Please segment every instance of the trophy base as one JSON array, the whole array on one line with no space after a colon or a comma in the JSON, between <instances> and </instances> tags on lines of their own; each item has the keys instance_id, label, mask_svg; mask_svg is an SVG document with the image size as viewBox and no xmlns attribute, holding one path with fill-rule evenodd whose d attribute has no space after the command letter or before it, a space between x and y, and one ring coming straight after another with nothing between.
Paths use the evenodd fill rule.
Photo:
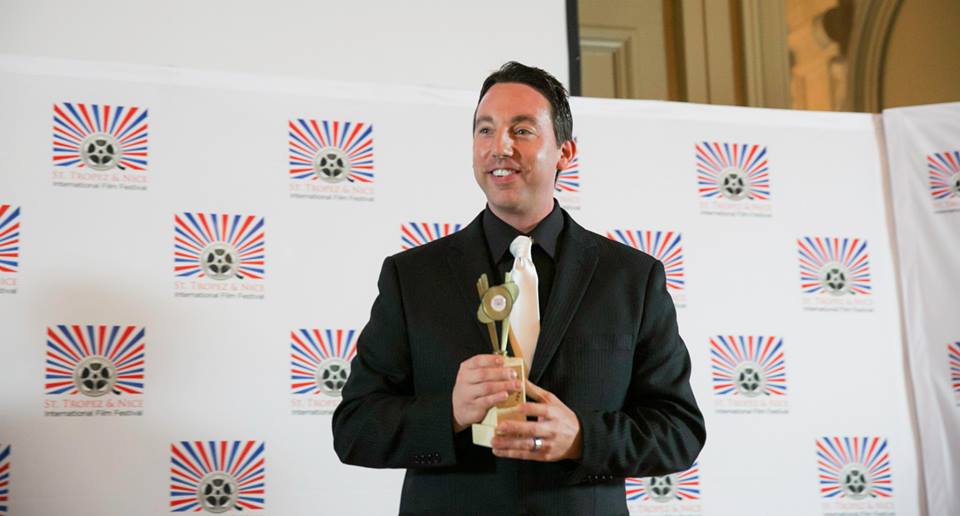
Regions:
<instances>
[{"instance_id":1,"label":"trophy base","mask_svg":"<svg viewBox=\"0 0 960 516\"><path fill-rule=\"evenodd\" d=\"M521 390L511 395L508 399L489 410L481 423L471 425L473 443L477 445L492 448L492 442L497 425L502 421L512 420L517 421L526 421L525 416L516 410L519 405L525 402L525 382L521 382ZM505 357L504 367L516 369L518 378L525 379L523 358L511 357Z\"/></svg>"}]
</instances>

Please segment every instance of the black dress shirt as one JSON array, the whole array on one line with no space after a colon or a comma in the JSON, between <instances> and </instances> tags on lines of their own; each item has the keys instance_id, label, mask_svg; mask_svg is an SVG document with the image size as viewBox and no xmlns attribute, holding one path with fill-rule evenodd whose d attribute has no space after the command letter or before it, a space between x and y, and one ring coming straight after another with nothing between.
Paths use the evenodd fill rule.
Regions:
<instances>
[{"instance_id":1,"label":"black dress shirt","mask_svg":"<svg viewBox=\"0 0 960 516\"><path fill-rule=\"evenodd\" d=\"M557 253L565 224L564 218L556 199L553 210L527 235L533 239L532 259L537 272L540 319L544 318L549 297L553 284L556 267ZM499 218L487 206L483 213L482 225L489 252L492 269L496 273L490 280L491 285L502 284L505 273L513 270L514 258L510 250L510 245L514 239L522 233Z\"/></svg>"}]
</instances>

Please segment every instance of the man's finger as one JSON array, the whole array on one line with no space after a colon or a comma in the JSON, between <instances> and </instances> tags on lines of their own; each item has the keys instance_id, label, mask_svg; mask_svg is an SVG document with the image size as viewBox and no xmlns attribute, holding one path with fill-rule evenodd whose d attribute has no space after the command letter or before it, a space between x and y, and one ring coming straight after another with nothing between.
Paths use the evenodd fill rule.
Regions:
<instances>
[{"instance_id":1,"label":"man's finger","mask_svg":"<svg viewBox=\"0 0 960 516\"><path fill-rule=\"evenodd\" d=\"M503 357L499 355L487 354L482 354L478 355L475 355L461 364L468 369L475 369L487 367L503 366Z\"/></svg>"},{"instance_id":2,"label":"man's finger","mask_svg":"<svg viewBox=\"0 0 960 516\"><path fill-rule=\"evenodd\" d=\"M509 395L506 391L500 391L495 393L478 397L472 403L484 408L484 410L488 410L495 405L508 399Z\"/></svg>"},{"instance_id":3,"label":"man's finger","mask_svg":"<svg viewBox=\"0 0 960 516\"><path fill-rule=\"evenodd\" d=\"M471 387L471 391L475 394L476 397L480 397L501 392L516 392L520 390L519 381L517 380L509 380L505 381L492 382L492 381L477 384Z\"/></svg>"},{"instance_id":4,"label":"man's finger","mask_svg":"<svg viewBox=\"0 0 960 516\"><path fill-rule=\"evenodd\" d=\"M513 436L519 436L529 438L536 437L551 437L554 433L545 423L529 421L503 421L496 428L496 435Z\"/></svg>"},{"instance_id":5,"label":"man's finger","mask_svg":"<svg viewBox=\"0 0 960 516\"><path fill-rule=\"evenodd\" d=\"M527 394L533 398L538 401L544 402L548 402L554 398L553 394L546 390L538 386L531 381L527 380L526 385Z\"/></svg>"},{"instance_id":6,"label":"man's finger","mask_svg":"<svg viewBox=\"0 0 960 516\"><path fill-rule=\"evenodd\" d=\"M550 406L543 403L523 403L518 407L518 411L528 416L534 416L544 418L549 417Z\"/></svg>"},{"instance_id":7,"label":"man's finger","mask_svg":"<svg viewBox=\"0 0 960 516\"><path fill-rule=\"evenodd\" d=\"M533 438L529 437L501 436L495 436L491 442L492 448L500 450L513 450L527 452L539 453L543 454L548 451L550 440L544 439L542 446L537 452L533 452Z\"/></svg>"},{"instance_id":8,"label":"man's finger","mask_svg":"<svg viewBox=\"0 0 960 516\"><path fill-rule=\"evenodd\" d=\"M465 374L466 380L470 383L476 384L493 381L503 381L516 379L516 371L513 369L493 366L478 368L470 370Z\"/></svg>"}]
</instances>

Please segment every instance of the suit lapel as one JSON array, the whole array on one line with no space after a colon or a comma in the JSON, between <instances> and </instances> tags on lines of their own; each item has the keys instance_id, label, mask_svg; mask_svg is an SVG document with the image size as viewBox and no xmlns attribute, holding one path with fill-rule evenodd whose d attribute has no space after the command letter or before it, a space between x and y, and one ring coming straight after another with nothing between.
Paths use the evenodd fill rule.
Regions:
<instances>
[{"instance_id":1,"label":"suit lapel","mask_svg":"<svg viewBox=\"0 0 960 516\"><path fill-rule=\"evenodd\" d=\"M480 340L468 337L466 345L480 353L491 353L492 349L487 331L477 319L476 314L480 300L475 286L481 274L490 274L488 254L482 229L481 216L477 217L463 229L451 237L451 242L446 257L448 271L460 294L459 299L460 309L471 322L475 330L467 334L477 336ZM491 284L497 284L497 278L489 278Z\"/></svg>"},{"instance_id":2,"label":"suit lapel","mask_svg":"<svg viewBox=\"0 0 960 516\"><path fill-rule=\"evenodd\" d=\"M538 383L556 352L579 305L597 265L598 257L596 243L591 241L589 233L575 222L564 212L567 224L565 240L558 254L558 261L553 285L544 316L541 321L541 331L539 336L529 377L532 382Z\"/></svg>"}]
</instances>

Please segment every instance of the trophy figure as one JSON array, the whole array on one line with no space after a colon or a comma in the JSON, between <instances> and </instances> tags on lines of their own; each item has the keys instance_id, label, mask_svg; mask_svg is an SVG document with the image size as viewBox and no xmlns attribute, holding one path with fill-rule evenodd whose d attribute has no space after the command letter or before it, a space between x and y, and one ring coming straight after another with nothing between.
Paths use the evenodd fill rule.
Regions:
<instances>
[{"instance_id":1,"label":"trophy figure","mask_svg":"<svg viewBox=\"0 0 960 516\"><path fill-rule=\"evenodd\" d=\"M502 355L505 367L514 369L521 382L521 391L513 393L504 401L491 408L481 422L471 426L473 443L481 446L492 447L491 443L496 427L500 421L509 420L525 421L525 416L516 411L519 405L525 402L525 381L526 377L524 363L520 347L510 327L510 313L520 291L508 271L505 276L504 284L490 287L486 274L481 275L477 283L477 288L481 301L477 314L478 319L487 326L494 354ZM501 325L500 338L498 335L496 325L499 321ZM508 356L507 351L508 342L514 356Z\"/></svg>"}]
</instances>

